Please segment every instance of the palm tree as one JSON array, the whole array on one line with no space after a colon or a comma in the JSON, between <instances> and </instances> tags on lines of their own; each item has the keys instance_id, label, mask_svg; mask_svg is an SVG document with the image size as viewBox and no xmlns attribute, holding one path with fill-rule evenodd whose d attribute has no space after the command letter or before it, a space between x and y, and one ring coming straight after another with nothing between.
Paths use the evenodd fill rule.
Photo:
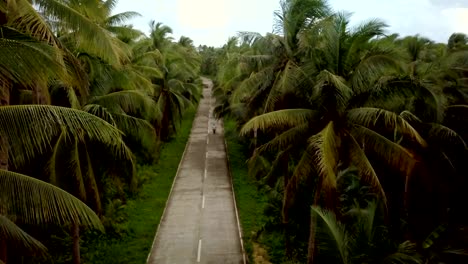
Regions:
<instances>
[{"instance_id":1,"label":"palm tree","mask_svg":"<svg viewBox=\"0 0 468 264\"><path fill-rule=\"evenodd\" d=\"M301 80L308 80L302 68L302 53L300 45L300 39L303 34L314 29L324 19L330 15L330 11L326 1L318 0L285 0L281 2L281 10L276 12L276 23L275 28L278 35L270 34L264 37L254 33L244 33L243 39L247 39L260 53L245 56L242 60L252 63L258 67L246 78L242 82L239 86L233 93L232 100L234 104L247 100L246 104L251 111L250 117L260 113L265 113L278 108L281 103L281 95L291 92L296 90Z\"/></svg>"},{"instance_id":2,"label":"palm tree","mask_svg":"<svg viewBox=\"0 0 468 264\"><path fill-rule=\"evenodd\" d=\"M166 35L172 32L172 28L153 21L150 23L151 29L150 39L152 43L146 47L148 51L158 51L161 55L156 62L162 75L153 78L153 82L155 86L153 97L157 103L161 116L161 120L154 126L158 128L159 139L167 140L171 131L176 131L176 126L184 110L192 105L191 101L197 101L200 95L199 84L193 82L197 79L201 60L198 54L193 46L184 46L176 43L172 43L170 38ZM186 39L183 42L191 42Z\"/></svg>"},{"instance_id":3,"label":"palm tree","mask_svg":"<svg viewBox=\"0 0 468 264\"><path fill-rule=\"evenodd\" d=\"M410 173L415 160L408 148L415 146L426 147L426 142L412 126L397 113L377 107L380 98L385 95L377 90L373 92L371 88L388 68L396 65L391 57L393 51L375 44L370 40L381 34L384 24L378 21L371 21L360 26L354 31L347 31L347 16L340 14L323 23L324 27L317 40L325 50L316 49L311 51L311 59L303 66L310 72L312 87L305 86L299 93L307 96L308 108L283 109L256 116L246 123L240 132L244 134L254 131L274 131L276 135L274 139L262 146L259 150L275 149L282 152L292 145L297 149L304 149L291 177L285 177L285 187L283 217L286 224L288 220L288 210L299 183L305 178L314 176L315 169L320 177L316 182L316 195L314 204L317 205L321 191L327 198L327 208L334 208L336 201L336 176L340 167L356 166L363 180L376 189L384 203L387 198L381 182L371 161L377 158L392 167L399 169L404 176ZM309 263L312 263L314 250L309 247ZM308 245L314 247L313 235ZM332 45L340 47L331 49Z\"/></svg>"}]
</instances>

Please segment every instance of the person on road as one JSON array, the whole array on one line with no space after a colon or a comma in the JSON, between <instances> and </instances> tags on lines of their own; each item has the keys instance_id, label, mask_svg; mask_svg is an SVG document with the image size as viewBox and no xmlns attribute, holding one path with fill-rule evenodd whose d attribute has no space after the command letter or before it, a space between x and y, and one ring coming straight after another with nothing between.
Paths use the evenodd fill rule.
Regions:
<instances>
[{"instance_id":1,"label":"person on road","mask_svg":"<svg viewBox=\"0 0 468 264\"><path fill-rule=\"evenodd\" d=\"M215 133L216 135L216 128L217 124L216 120L212 119L211 122L211 127L214 135Z\"/></svg>"}]
</instances>

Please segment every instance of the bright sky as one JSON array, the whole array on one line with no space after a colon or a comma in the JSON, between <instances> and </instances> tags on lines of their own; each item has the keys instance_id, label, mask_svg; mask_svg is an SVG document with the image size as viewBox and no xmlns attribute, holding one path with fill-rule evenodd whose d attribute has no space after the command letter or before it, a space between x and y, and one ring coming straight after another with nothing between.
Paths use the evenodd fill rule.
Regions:
<instances>
[{"instance_id":1,"label":"bright sky","mask_svg":"<svg viewBox=\"0 0 468 264\"><path fill-rule=\"evenodd\" d=\"M176 40L182 35L190 37L194 41L195 45L222 46L230 36L236 36L237 31L252 31L264 34L272 31L273 23L273 12L279 8L279 0L120 0L114 12L133 11L139 12L143 17L133 19L129 23L148 34L149 30L148 22L152 19L157 22L161 22L173 29L173 36ZM401 36L419 34L439 42L447 42L449 36L454 32L468 33L468 0L328 0L335 11L348 11L353 13L352 25L371 18L380 18L389 25L388 33L399 33Z\"/></svg>"}]
</instances>

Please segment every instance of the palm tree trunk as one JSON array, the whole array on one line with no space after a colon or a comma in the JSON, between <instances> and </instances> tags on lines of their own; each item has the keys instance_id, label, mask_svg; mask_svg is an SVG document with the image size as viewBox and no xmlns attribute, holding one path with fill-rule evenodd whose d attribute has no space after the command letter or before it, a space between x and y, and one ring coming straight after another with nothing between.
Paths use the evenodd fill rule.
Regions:
<instances>
[{"instance_id":1,"label":"palm tree trunk","mask_svg":"<svg viewBox=\"0 0 468 264\"><path fill-rule=\"evenodd\" d=\"M7 263L7 244L5 240L6 239L0 239L0 262L3 262L5 264Z\"/></svg>"},{"instance_id":2,"label":"palm tree trunk","mask_svg":"<svg viewBox=\"0 0 468 264\"><path fill-rule=\"evenodd\" d=\"M80 245L79 224L77 223L73 223L72 226L72 230L73 248L73 264L79 264L81 263L80 254Z\"/></svg>"}]
</instances>

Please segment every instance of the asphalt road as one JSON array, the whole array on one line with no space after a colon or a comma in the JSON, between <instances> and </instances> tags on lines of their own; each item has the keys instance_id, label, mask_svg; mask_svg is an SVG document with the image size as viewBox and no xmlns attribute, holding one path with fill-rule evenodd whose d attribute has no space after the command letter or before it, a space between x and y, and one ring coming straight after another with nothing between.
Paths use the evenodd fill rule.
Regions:
<instances>
[{"instance_id":1,"label":"asphalt road","mask_svg":"<svg viewBox=\"0 0 468 264\"><path fill-rule=\"evenodd\" d=\"M228 171L222 121L211 118L212 104L211 94L212 82L204 78L205 87L193 125L190 137L183 157L180 164L168 202L155 238L147 263L152 264L180 264L189 263L238 264L245 263L239 234L239 230L230 177ZM216 123L216 134L212 130L213 122Z\"/></svg>"}]
</instances>

